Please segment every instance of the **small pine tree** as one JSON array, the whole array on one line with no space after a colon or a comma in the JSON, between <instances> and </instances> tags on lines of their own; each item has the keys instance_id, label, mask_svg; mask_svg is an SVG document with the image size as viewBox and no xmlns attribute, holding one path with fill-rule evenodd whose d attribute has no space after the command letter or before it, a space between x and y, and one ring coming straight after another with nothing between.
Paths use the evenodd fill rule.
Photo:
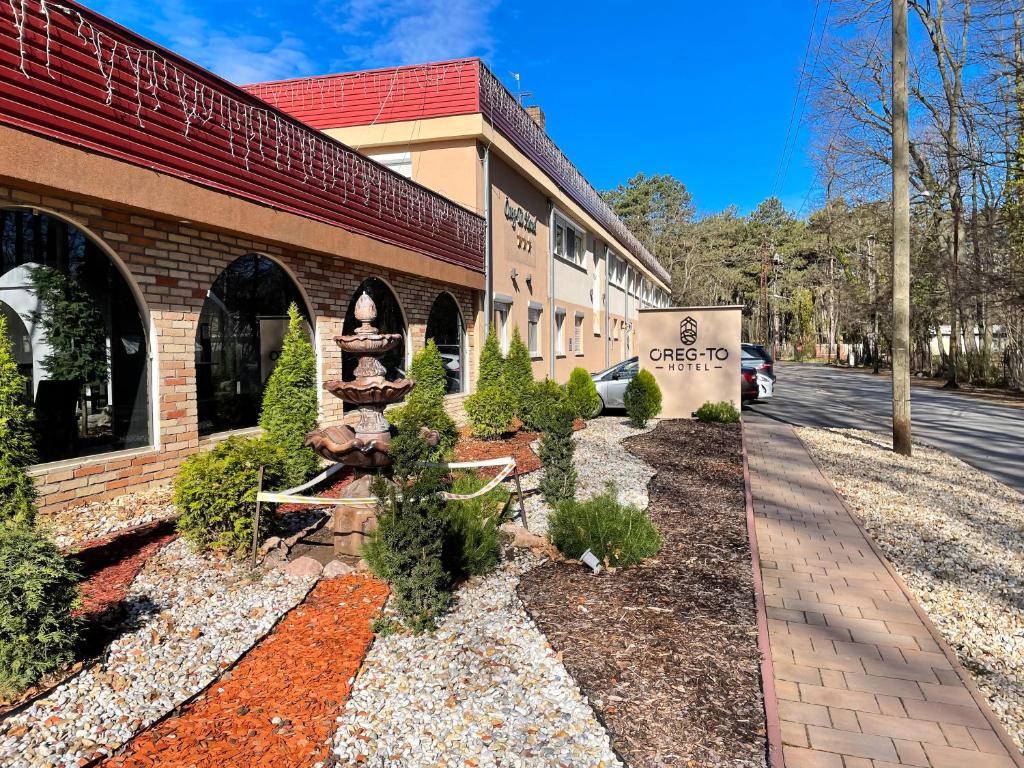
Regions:
<instances>
[{"instance_id":1,"label":"small pine tree","mask_svg":"<svg viewBox=\"0 0 1024 768\"><path fill-rule=\"evenodd\" d=\"M30 524L34 523L36 494L34 485L26 470L35 460L35 449L33 428L34 413L25 396L25 380L19 371L11 350L11 344L7 331L5 319L0 315L0 523L13 522Z\"/></svg>"},{"instance_id":2,"label":"small pine tree","mask_svg":"<svg viewBox=\"0 0 1024 768\"><path fill-rule=\"evenodd\" d=\"M553 506L562 501L575 497L577 474L574 461L575 443L572 412L567 406L563 405L556 408L542 437L539 452L544 468L539 488L546 501Z\"/></svg>"},{"instance_id":3,"label":"small pine tree","mask_svg":"<svg viewBox=\"0 0 1024 768\"><path fill-rule=\"evenodd\" d=\"M444 548L447 532L444 501L440 494L444 487L444 473L440 468L422 466L419 462L430 457L431 447L416 434L401 431L391 443L397 487L378 476L371 487L378 500L378 527L364 546L363 555L375 575L391 583L395 608L409 627L418 632L431 630L449 601L452 578L444 565Z\"/></svg>"},{"instance_id":4,"label":"small pine tree","mask_svg":"<svg viewBox=\"0 0 1024 768\"><path fill-rule=\"evenodd\" d=\"M518 326L514 328L504 368L504 381L514 405L516 416L523 420L524 410L534 382L532 362L529 352L521 337Z\"/></svg>"},{"instance_id":5,"label":"small pine tree","mask_svg":"<svg viewBox=\"0 0 1024 768\"><path fill-rule=\"evenodd\" d=\"M441 438L432 460L441 460L453 449L458 437L458 430L454 421L445 408L444 399L448 388L443 359L434 341L430 340L424 348L413 357L408 376L417 383L401 407L390 413L389 417L399 430L413 431L418 434L420 428L424 426L437 431Z\"/></svg>"},{"instance_id":6,"label":"small pine tree","mask_svg":"<svg viewBox=\"0 0 1024 768\"><path fill-rule=\"evenodd\" d=\"M270 376L264 394L259 423L266 441L285 450L287 454L287 483L289 487L303 483L319 467L319 460L314 450L304 447L305 437L316 428L317 420L316 356L307 334L304 319L293 302L288 308L289 326L278 362Z\"/></svg>"},{"instance_id":7,"label":"small pine tree","mask_svg":"<svg viewBox=\"0 0 1024 768\"><path fill-rule=\"evenodd\" d=\"M495 329L492 324L481 352L477 390L482 390L494 386L501 386L504 382L505 361L502 355Z\"/></svg>"},{"instance_id":8,"label":"small pine tree","mask_svg":"<svg viewBox=\"0 0 1024 768\"><path fill-rule=\"evenodd\" d=\"M566 398L576 418L587 419L594 417L601 407L601 400L591 375L584 369L577 367L571 372L569 380L566 386Z\"/></svg>"},{"instance_id":9,"label":"small pine tree","mask_svg":"<svg viewBox=\"0 0 1024 768\"><path fill-rule=\"evenodd\" d=\"M52 541L32 525L13 523L0 523L0 693L17 694L36 683L46 674L71 662L80 624L73 615L80 602L78 584L79 578L73 566L73 561L63 555Z\"/></svg>"},{"instance_id":10,"label":"small pine tree","mask_svg":"<svg viewBox=\"0 0 1024 768\"><path fill-rule=\"evenodd\" d=\"M646 370L640 370L636 376L631 380L624 393L624 404L632 425L639 428L645 427L649 420L661 412L662 404L662 393L653 374Z\"/></svg>"}]
</instances>

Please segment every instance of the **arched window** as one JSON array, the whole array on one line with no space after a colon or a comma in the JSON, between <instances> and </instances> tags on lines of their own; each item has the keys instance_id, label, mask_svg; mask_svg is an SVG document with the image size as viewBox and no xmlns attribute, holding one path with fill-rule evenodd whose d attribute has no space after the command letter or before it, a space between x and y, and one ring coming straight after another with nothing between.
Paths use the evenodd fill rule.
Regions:
<instances>
[{"instance_id":1,"label":"arched window","mask_svg":"<svg viewBox=\"0 0 1024 768\"><path fill-rule=\"evenodd\" d=\"M355 317L355 303L365 291L376 305L377 317L373 324L382 333L401 333L404 341L379 359L386 369L386 377L390 379L404 377L407 368L406 355L407 328L404 314L396 296L384 281L374 276L363 281L351 297L344 321L343 334L353 334L360 324ZM358 360L356 356L342 353L342 378L347 381L354 379L354 373Z\"/></svg>"},{"instance_id":2,"label":"arched window","mask_svg":"<svg viewBox=\"0 0 1024 768\"><path fill-rule=\"evenodd\" d=\"M426 331L426 340L433 340L438 348L444 362L447 381L447 394L455 394L464 391L465 356L464 351L464 326L461 312L455 299L448 292L442 292L434 301L428 319Z\"/></svg>"},{"instance_id":3,"label":"arched window","mask_svg":"<svg viewBox=\"0 0 1024 768\"><path fill-rule=\"evenodd\" d=\"M150 441L148 350L145 322L127 280L102 247L75 226L49 214L23 209L0 209L0 298L21 371L32 378L26 389L35 405L38 459L45 462L149 445Z\"/></svg>"},{"instance_id":4,"label":"arched window","mask_svg":"<svg viewBox=\"0 0 1024 768\"><path fill-rule=\"evenodd\" d=\"M276 363L288 325L287 310L293 301L309 322L310 315L298 288L282 267L272 260L257 254L248 254L231 263L215 281L202 308L195 345L199 434L204 434L256 426L258 421L265 384Z\"/></svg>"}]
</instances>

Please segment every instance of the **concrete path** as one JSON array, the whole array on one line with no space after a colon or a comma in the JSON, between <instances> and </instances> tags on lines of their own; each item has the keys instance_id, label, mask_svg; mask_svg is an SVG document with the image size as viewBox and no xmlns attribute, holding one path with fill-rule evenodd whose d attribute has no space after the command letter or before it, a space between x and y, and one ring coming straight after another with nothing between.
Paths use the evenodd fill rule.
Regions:
<instances>
[{"instance_id":1,"label":"concrete path","mask_svg":"<svg viewBox=\"0 0 1024 768\"><path fill-rule=\"evenodd\" d=\"M915 386L912 390L912 417L915 438L948 452L1020 491L1024 492L1024 409L991 402L964 394ZM888 377L812 364L783 363L775 367L778 378L775 398L751 405L750 412L797 425L865 429L883 433L891 433L891 384Z\"/></svg>"},{"instance_id":2,"label":"concrete path","mask_svg":"<svg viewBox=\"0 0 1024 768\"><path fill-rule=\"evenodd\" d=\"M939 644L937 634L916 608L912 598L876 552L789 425L757 417L744 420L755 519L786 768L891 768L904 765L930 768L1019 768L1024 762L948 650Z\"/></svg>"}]
</instances>

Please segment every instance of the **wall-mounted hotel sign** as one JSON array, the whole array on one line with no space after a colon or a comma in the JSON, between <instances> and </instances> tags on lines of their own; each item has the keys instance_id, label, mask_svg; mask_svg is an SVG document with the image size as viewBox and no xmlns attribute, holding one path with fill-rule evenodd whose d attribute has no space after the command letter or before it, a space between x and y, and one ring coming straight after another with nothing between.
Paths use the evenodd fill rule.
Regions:
<instances>
[{"instance_id":1,"label":"wall-mounted hotel sign","mask_svg":"<svg viewBox=\"0 0 1024 768\"><path fill-rule=\"evenodd\" d=\"M656 309L640 310L637 325L638 346L640 366L654 374L663 394L662 418L689 418L703 403L729 401L740 409L741 333L742 306L737 306Z\"/></svg>"},{"instance_id":2,"label":"wall-mounted hotel sign","mask_svg":"<svg viewBox=\"0 0 1024 768\"><path fill-rule=\"evenodd\" d=\"M522 207L513 204L511 200L507 198L504 209L505 217L511 224L513 232L520 228L533 235L537 235L537 225L538 221L537 217L532 215Z\"/></svg>"}]
</instances>

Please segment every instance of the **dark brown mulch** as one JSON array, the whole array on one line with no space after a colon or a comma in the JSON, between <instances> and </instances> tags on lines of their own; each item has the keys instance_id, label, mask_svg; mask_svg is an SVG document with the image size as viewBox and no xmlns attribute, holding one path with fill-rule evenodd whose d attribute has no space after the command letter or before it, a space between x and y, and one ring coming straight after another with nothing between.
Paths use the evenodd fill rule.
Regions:
<instances>
[{"instance_id":1,"label":"dark brown mulch","mask_svg":"<svg viewBox=\"0 0 1024 768\"><path fill-rule=\"evenodd\" d=\"M756 618L746 520L739 426L669 420L650 433L626 440L628 449L658 470L649 485L650 513L664 540L659 557L638 567L594 576L575 562L548 563L523 577L518 594L608 728L614 748L631 767L717 765L762 766L765 754L765 722L760 684Z\"/></svg>"}]
</instances>

